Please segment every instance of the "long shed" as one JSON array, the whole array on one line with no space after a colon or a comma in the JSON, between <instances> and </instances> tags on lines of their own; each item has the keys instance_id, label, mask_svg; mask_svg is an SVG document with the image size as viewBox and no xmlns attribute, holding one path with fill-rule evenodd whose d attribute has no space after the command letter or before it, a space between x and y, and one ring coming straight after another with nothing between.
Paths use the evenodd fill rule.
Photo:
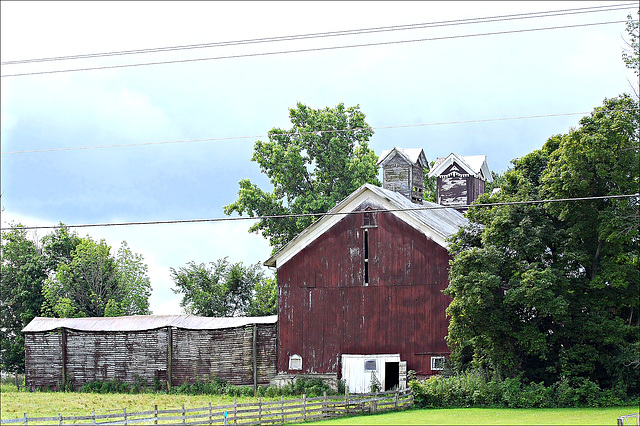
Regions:
<instances>
[{"instance_id":1,"label":"long shed","mask_svg":"<svg viewBox=\"0 0 640 426\"><path fill-rule=\"evenodd\" d=\"M134 383L142 378L149 385L158 381L170 386L218 378L237 385L267 384L276 374L276 352L277 316L259 317L213 318L181 315L159 316L152 315L96 318L35 318L23 330L25 337L25 381L27 387L58 389L64 383L70 384L75 388L89 382L115 380L127 383Z\"/></svg>"}]
</instances>

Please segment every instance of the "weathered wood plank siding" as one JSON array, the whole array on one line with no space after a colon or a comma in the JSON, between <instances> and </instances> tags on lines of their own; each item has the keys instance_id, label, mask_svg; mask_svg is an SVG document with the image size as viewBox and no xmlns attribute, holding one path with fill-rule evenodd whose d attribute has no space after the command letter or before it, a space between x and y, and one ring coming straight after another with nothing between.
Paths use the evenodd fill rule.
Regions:
<instances>
[{"instance_id":1,"label":"weathered wood plank siding","mask_svg":"<svg viewBox=\"0 0 640 426\"><path fill-rule=\"evenodd\" d=\"M437 191L438 197L437 202L442 205L454 207L468 205L475 201L479 196L485 192L485 181L474 176L466 174L459 174L460 168L454 163L437 178ZM467 210L465 208L459 210Z\"/></svg>"},{"instance_id":2,"label":"weathered wood plank siding","mask_svg":"<svg viewBox=\"0 0 640 426\"><path fill-rule=\"evenodd\" d=\"M25 382L27 386L33 383L37 383L36 386L44 388L48 387L56 390L62 382L62 334L59 330L41 333L25 333Z\"/></svg>"},{"instance_id":3,"label":"weathered wood plank siding","mask_svg":"<svg viewBox=\"0 0 640 426\"><path fill-rule=\"evenodd\" d=\"M185 382L193 382L199 380L210 380L216 377L237 385L246 385L253 384L253 325L235 328L212 330L173 329L173 351L172 384L176 385ZM276 324L261 324L257 326L257 382L261 384L268 383L275 375L275 362Z\"/></svg>"},{"instance_id":4,"label":"weathered wood plank siding","mask_svg":"<svg viewBox=\"0 0 640 426\"><path fill-rule=\"evenodd\" d=\"M383 169L384 177L383 188L391 190L400 193L409 199L415 199L422 200L424 183L424 170L418 165L409 163L403 158L397 154L386 163Z\"/></svg>"},{"instance_id":5,"label":"weathered wood plank siding","mask_svg":"<svg viewBox=\"0 0 640 426\"><path fill-rule=\"evenodd\" d=\"M449 354L445 340L448 323L445 312L450 300L440 292L448 286L448 265L450 258L448 251L390 213L376 213L377 227L365 229L368 234L368 285L365 285L365 260L363 215L348 215L278 269L279 310L278 372L295 372L288 370L289 357L295 354L302 355L302 373L340 373L341 354L399 353L409 369L415 370L420 374L430 374L430 354Z\"/></svg>"},{"instance_id":6,"label":"weathered wood plank siding","mask_svg":"<svg viewBox=\"0 0 640 426\"><path fill-rule=\"evenodd\" d=\"M168 341L166 329L155 330L118 332L87 332L67 330L67 370L68 378L74 386L81 386L85 383L98 380L105 381L118 380L125 383L135 383L138 377L151 385L154 378L166 377Z\"/></svg>"},{"instance_id":7,"label":"weathered wood plank siding","mask_svg":"<svg viewBox=\"0 0 640 426\"><path fill-rule=\"evenodd\" d=\"M26 385L33 388L50 387L56 390L63 381L63 369L66 374L67 381L77 388L88 382L114 380L132 384L142 378L149 386L157 379L166 383L171 369L171 384L176 385L186 382L204 381L217 377L238 385L250 385L254 384L253 373L253 325L241 327L199 330L164 327L159 329L139 331L86 331L66 330L66 363L63 367L63 340L61 331L25 332ZM276 374L276 352L277 324L256 324L256 362L257 384L268 383ZM169 354L170 340L172 350Z\"/></svg>"}]
</instances>

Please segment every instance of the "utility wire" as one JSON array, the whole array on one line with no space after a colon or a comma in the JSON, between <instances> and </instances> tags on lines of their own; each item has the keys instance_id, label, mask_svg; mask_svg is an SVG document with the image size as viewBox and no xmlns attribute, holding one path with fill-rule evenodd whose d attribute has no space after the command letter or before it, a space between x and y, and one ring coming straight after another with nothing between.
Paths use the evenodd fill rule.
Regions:
<instances>
[{"instance_id":1,"label":"utility wire","mask_svg":"<svg viewBox=\"0 0 640 426\"><path fill-rule=\"evenodd\" d=\"M410 43L454 39L518 33L523 33L540 31L593 26L613 24L625 23L625 20L600 22L559 26L525 29L492 32L427 38L393 41L366 43L338 46L286 50L280 51L242 54L192 59L185 59L116 65L45 71L20 73L0 75L1 78L61 73L112 69L170 64L197 62L214 60L235 59L249 57L258 57L297 53L303 53L336 50L356 48Z\"/></svg>"},{"instance_id":2,"label":"utility wire","mask_svg":"<svg viewBox=\"0 0 640 426\"><path fill-rule=\"evenodd\" d=\"M176 224L212 222L220 222L252 220L277 219L307 217L334 216L344 216L365 213L361 211L336 212L328 212L319 213L291 214L256 216L245 216L202 219L176 220L110 223L67 225L39 226L19 226L19 229L29 230L71 228L109 227L118 226L153 225L166 224ZM466 208L489 207L516 205L529 205L558 202L571 202L608 199L635 198L640 197L640 193L635 194L617 195L582 197L538 200L505 202L476 204L458 205L454 208ZM379 213L432 210L449 209L453 209L453 206L431 205L433 206L421 206L413 208L384 209L374 210L368 210L366 212ZM17 228L15 227L2 227L0 230L7 231Z\"/></svg>"},{"instance_id":3,"label":"utility wire","mask_svg":"<svg viewBox=\"0 0 640 426\"><path fill-rule=\"evenodd\" d=\"M119 144L55 148L49 148L1 152L2 155L31 153L64 151L113 148L155 145L191 143L197 142L247 139L262 138L270 136L268 135L261 135L226 137L205 138L197 139L166 141L146 142L139 143ZM589 114L589 112L575 112L571 113L566 113L539 115L495 118L427 123L398 125L371 127L372 130L382 130L404 128L474 123L500 121L555 117L577 115L582 115ZM340 129L290 133L279 133L278 136L297 136L313 134L355 132L365 130L362 128L352 128L348 129Z\"/></svg>"},{"instance_id":4,"label":"utility wire","mask_svg":"<svg viewBox=\"0 0 640 426\"><path fill-rule=\"evenodd\" d=\"M69 60L153 53L184 50L210 48L265 43L321 38L356 35L385 32L410 30L472 24L547 17L606 12L635 8L635 3L625 3L620 4L537 12L532 12L516 14L453 20L379 27L294 35L258 38L232 41L205 43L176 46L170 46L131 50L95 53L18 60L1 62L1 65L10 65Z\"/></svg>"}]
</instances>

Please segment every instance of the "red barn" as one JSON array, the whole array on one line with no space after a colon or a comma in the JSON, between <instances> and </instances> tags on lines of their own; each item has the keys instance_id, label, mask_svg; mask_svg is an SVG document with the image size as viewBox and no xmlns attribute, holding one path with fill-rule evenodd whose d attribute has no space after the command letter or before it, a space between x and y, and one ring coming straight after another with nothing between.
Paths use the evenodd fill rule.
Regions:
<instances>
[{"instance_id":1,"label":"red barn","mask_svg":"<svg viewBox=\"0 0 640 426\"><path fill-rule=\"evenodd\" d=\"M445 340L448 325L445 310L451 300L441 292L448 286L448 268L450 257L445 240L467 222L457 210L416 199L414 190L413 202L399 192L367 184L358 189L266 261L265 265L277 268L278 288L278 371L281 377L293 374L316 374L340 378L356 369L361 376L377 371L383 389L402 386L406 369L415 371L420 375L429 376L440 369L443 357L449 353ZM403 150L394 148L389 155L398 155L400 160L412 160ZM415 166L415 161L406 161L408 167ZM355 384L346 383L353 389Z\"/></svg>"}]
</instances>

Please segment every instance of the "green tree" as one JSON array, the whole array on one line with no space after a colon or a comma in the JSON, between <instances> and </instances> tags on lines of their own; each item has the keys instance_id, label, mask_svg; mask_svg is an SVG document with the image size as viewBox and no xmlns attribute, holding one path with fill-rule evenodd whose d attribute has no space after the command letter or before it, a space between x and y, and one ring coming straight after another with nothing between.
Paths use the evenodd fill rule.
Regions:
<instances>
[{"instance_id":1,"label":"green tree","mask_svg":"<svg viewBox=\"0 0 640 426\"><path fill-rule=\"evenodd\" d=\"M447 311L451 318L448 338L456 368L478 367L502 377L513 377L523 374L527 380L551 383L563 378L587 378L606 388L624 385L629 392L638 393L638 378L640 371L631 354L640 341L638 235L638 197L617 199L595 199L573 202L471 208L467 213L471 223L453 238L450 286L446 291L453 299ZM580 122L580 127L566 134L550 137L541 149L513 162L514 168L505 172L500 192L481 196L476 203L637 194L639 185L638 128L638 103L626 95L608 100Z\"/></svg>"},{"instance_id":2,"label":"green tree","mask_svg":"<svg viewBox=\"0 0 640 426\"><path fill-rule=\"evenodd\" d=\"M628 49L623 50L622 58L628 68L633 70L636 75L640 77L640 21L629 14L627 18L626 30L629 36L629 40L627 41ZM640 16L640 9L638 13Z\"/></svg>"},{"instance_id":3,"label":"green tree","mask_svg":"<svg viewBox=\"0 0 640 426\"><path fill-rule=\"evenodd\" d=\"M59 263L49 279L44 282L43 291L44 298L43 313L48 316L59 317L86 317L117 316L149 313L148 298L151 292L150 280L147 275L147 267L141 255L132 253L124 241L115 259L111 254L111 247L103 240L96 242L88 236L78 239L69 259L63 255L58 258L66 260ZM56 241L56 247L62 246L66 250L50 251L58 253L66 253L67 244L57 244L61 241L75 241L76 235L57 231L56 238L47 238L47 242Z\"/></svg>"},{"instance_id":4,"label":"green tree","mask_svg":"<svg viewBox=\"0 0 640 426\"><path fill-rule=\"evenodd\" d=\"M190 262L186 266L178 269L171 268L172 278L176 287L172 291L177 294L182 294L182 300L180 304L188 314L212 317L239 316L249 313L253 315L266 313L263 309L268 309L269 297L269 283L263 283L266 279L259 264L245 266L241 263L230 263L227 258L223 258L209 264ZM253 301L257 289L261 295Z\"/></svg>"},{"instance_id":5,"label":"green tree","mask_svg":"<svg viewBox=\"0 0 640 426\"><path fill-rule=\"evenodd\" d=\"M74 252L81 239L75 232L70 231L63 223L59 223L60 227L55 229L52 233L46 235L42 238L43 254L45 256L47 264L47 269L50 271L55 271L60 264L65 263L69 264L72 260Z\"/></svg>"},{"instance_id":6,"label":"green tree","mask_svg":"<svg viewBox=\"0 0 640 426\"><path fill-rule=\"evenodd\" d=\"M342 102L334 108L312 109L298 102L296 109L289 109L292 126L289 130L274 128L268 132L268 141L256 141L252 160L258 163L262 172L268 176L273 187L273 192L264 191L247 179L239 181L238 199L223 209L229 215L235 212L241 215L246 214L252 217L263 216L322 213L328 210L364 183L380 184L377 178L378 171L376 153L368 147L368 141L374 132L365 121L365 116L357 106L346 108ZM259 232L268 239L274 251L283 246L317 218L312 216L287 218L263 218L250 228L251 232Z\"/></svg>"},{"instance_id":7,"label":"green tree","mask_svg":"<svg viewBox=\"0 0 640 426\"><path fill-rule=\"evenodd\" d=\"M149 298L151 295L151 288L150 279L148 276L148 267L144 262L143 256L132 252L127 243L123 241L118 251L116 261L116 274L118 282L124 287L124 297L120 303L117 310L124 315L146 315L151 314L149 307ZM115 308L116 301L112 298L111 304ZM116 316L114 315L108 315L105 312L105 316Z\"/></svg>"},{"instance_id":8,"label":"green tree","mask_svg":"<svg viewBox=\"0 0 640 426\"><path fill-rule=\"evenodd\" d=\"M43 301L42 290L42 284L47 275L46 263L41 251L35 242L28 238L27 232L22 225L16 225L10 230L2 233L2 258L0 264L0 346L0 370L20 373L24 372L24 337L21 331L32 319L40 314Z\"/></svg>"},{"instance_id":9,"label":"green tree","mask_svg":"<svg viewBox=\"0 0 640 426\"><path fill-rule=\"evenodd\" d=\"M423 197L424 201L437 202L437 176L428 177L428 172L429 172L426 168L423 172L424 176L424 180L423 187L424 185ZM430 168L432 169L436 161L430 161Z\"/></svg>"},{"instance_id":10,"label":"green tree","mask_svg":"<svg viewBox=\"0 0 640 426\"><path fill-rule=\"evenodd\" d=\"M258 281L255 286L254 291L246 311L246 316L262 316L277 315L277 283L276 278L265 278Z\"/></svg>"}]
</instances>

